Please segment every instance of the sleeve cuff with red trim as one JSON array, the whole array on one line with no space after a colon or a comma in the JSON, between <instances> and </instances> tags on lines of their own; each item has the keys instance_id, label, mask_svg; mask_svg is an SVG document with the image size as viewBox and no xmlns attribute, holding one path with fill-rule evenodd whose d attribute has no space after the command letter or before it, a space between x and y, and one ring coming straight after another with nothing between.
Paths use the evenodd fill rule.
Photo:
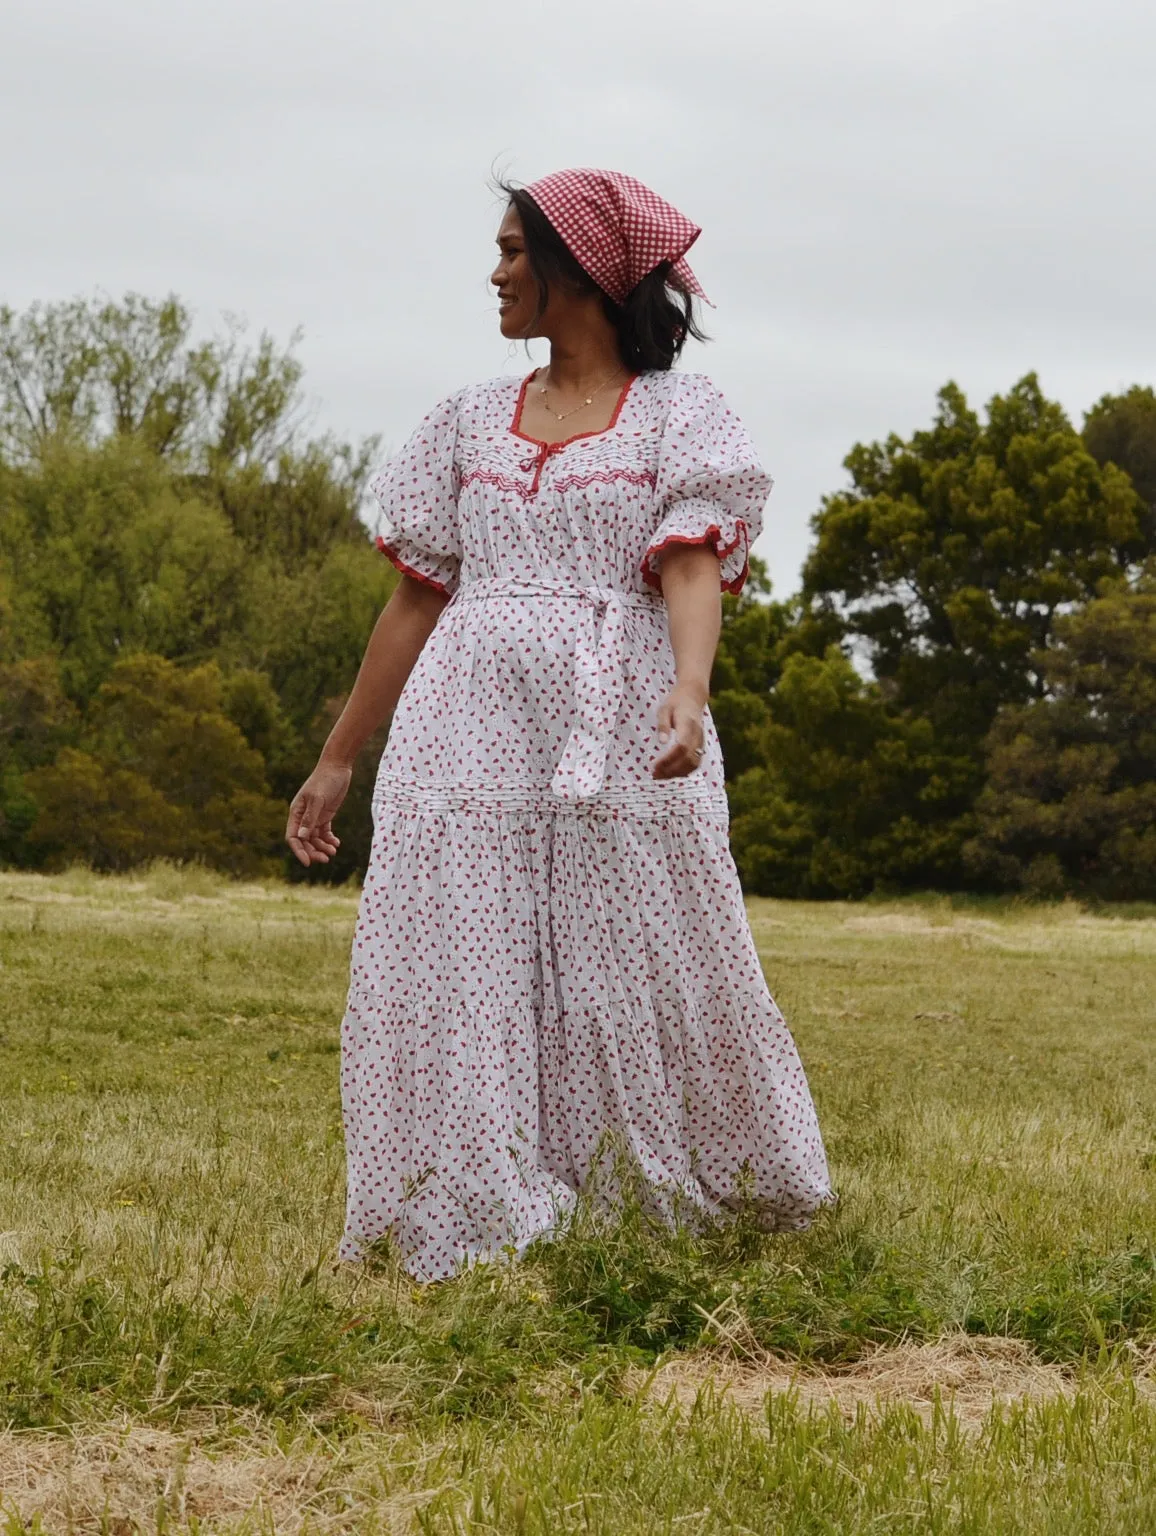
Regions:
<instances>
[{"instance_id":1,"label":"sleeve cuff with red trim","mask_svg":"<svg viewBox=\"0 0 1156 1536\"><path fill-rule=\"evenodd\" d=\"M379 536L376 541L378 550L389 559L400 572L449 597L457 590L459 562L455 559L438 557L402 539L388 540Z\"/></svg>"},{"instance_id":2,"label":"sleeve cuff with red trim","mask_svg":"<svg viewBox=\"0 0 1156 1536\"><path fill-rule=\"evenodd\" d=\"M720 562L720 581L723 590L738 594L745 583L749 567L749 533L747 523L741 518L729 515L716 503L688 500L675 504L654 535L643 557L641 569L644 581L650 586L661 589L660 568L663 551L673 546L710 545Z\"/></svg>"}]
</instances>

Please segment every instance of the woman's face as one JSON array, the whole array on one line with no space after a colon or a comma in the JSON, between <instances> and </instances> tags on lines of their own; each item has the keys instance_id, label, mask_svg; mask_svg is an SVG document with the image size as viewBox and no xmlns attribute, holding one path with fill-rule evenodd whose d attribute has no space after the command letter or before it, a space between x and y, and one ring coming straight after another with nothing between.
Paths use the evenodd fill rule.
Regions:
<instances>
[{"instance_id":1,"label":"woman's face","mask_svg":"<svg viewBox=\"0 0 1156 1536\"><path fill-rule=\"evenodd\" d=\"M497 291L501 332L504 337L520 339L528 336L538 308L538 286L529 266L521 221L516 209L512 206L507 208L497 235L500 257L490 279ZM540 328L535 328L534 334L541 334Z\"/></svg>"}]
</instances>

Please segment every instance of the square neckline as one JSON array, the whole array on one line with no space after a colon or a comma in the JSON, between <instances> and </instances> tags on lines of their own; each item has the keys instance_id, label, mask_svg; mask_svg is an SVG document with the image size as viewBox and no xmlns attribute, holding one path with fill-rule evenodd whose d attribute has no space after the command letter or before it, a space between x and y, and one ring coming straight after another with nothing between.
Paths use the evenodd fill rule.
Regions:
<instances>
[{"instance_id":1,"label":"square neckline","mask_svg":"<svg viewBox=\"0 0 1156 1536\"><path fill-rule=\"evenodd\" d=\"M533 444L540 449L547 449L552 453L576 441L605 435L614 430L634 384L641 375L637 373L631 373L620 391L610 420L604 428L574 434L566 438L554 441L542 439L521 431L521 421L528 387L538 372L537 367L522 381L509 430L515 437Z\"/></svg>"}]
</instances>

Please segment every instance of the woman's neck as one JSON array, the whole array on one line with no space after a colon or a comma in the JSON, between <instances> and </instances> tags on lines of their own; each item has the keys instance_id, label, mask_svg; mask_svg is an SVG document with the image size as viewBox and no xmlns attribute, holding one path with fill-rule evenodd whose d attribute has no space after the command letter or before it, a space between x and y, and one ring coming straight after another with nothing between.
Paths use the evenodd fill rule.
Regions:
<instances>
[{"instance_id":1,"label":"woman's neck","mask_svg":"<svg viewBox=\"0 0 1156 1536\"><path fill-rule=\"evenodd\" d=\"M613 328L599 315L602 324L590 324L588 320L579 327L550 336L550 359L544 382L560 394L570 393L579 395L603 383L626 378L630 371L623 363Z\"/></svg>"}]
</instances>

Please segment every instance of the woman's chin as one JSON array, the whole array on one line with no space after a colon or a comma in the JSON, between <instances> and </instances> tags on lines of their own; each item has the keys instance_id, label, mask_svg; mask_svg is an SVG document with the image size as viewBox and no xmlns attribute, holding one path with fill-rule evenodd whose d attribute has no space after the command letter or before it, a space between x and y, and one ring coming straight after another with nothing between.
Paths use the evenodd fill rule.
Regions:
<instances>
[{"instance_id":1,"label":"woman's chin","mask_svg":"<svg viewBox=\"0 0 1156 1536\"><path fill-rule=\"evenodd\" d=\"M527 316L521 314L516 309L506 312L499 312L499 319L500 330L503 337L516 340L526 339L527 333Z\"/></svg>"}]
</instances>

